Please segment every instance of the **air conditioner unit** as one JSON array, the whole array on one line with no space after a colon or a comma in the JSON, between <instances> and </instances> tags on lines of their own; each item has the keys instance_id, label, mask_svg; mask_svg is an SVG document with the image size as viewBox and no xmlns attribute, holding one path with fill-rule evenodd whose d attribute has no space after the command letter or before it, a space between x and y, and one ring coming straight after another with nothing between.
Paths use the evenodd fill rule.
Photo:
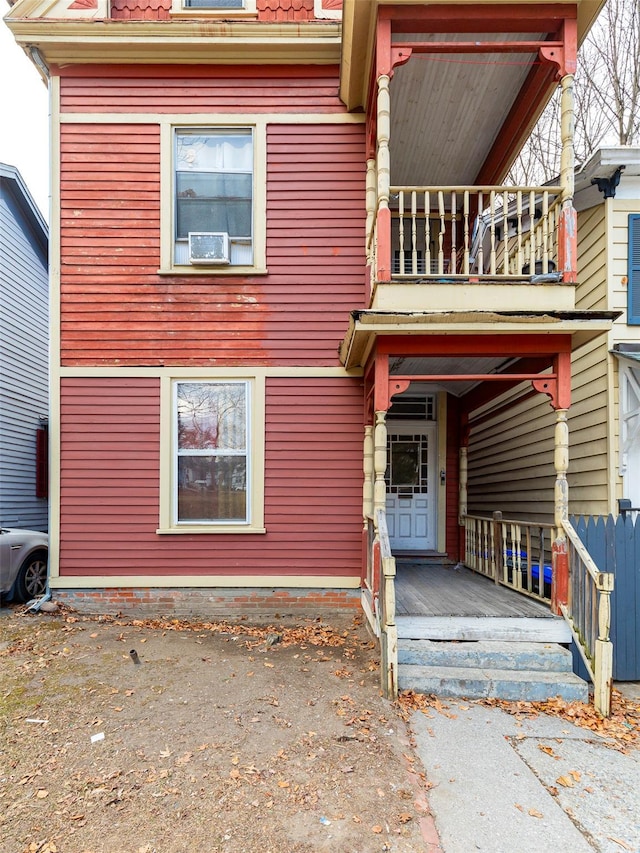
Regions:
<instances>
[{"instance_id":1,"label":"air conditioner unit","mask_svg":"<svg viewBox=\"0 0 640 853\"><path fill-rule=\"evenodd\" d=\"M227 232L189 232L188 236L189 242L189 262L193 265L216 265L229 264L229 236Z\"/></svg>"}]
</instances>

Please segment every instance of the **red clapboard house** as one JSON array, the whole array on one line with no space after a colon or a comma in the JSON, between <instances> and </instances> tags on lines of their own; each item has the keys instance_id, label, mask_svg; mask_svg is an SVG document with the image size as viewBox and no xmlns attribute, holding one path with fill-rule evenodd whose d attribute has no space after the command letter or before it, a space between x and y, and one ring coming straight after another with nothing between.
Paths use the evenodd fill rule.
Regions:
<instances>
[{"instance_id":1,"label":"red clapboard house","mask_svg":"<svg viewBox=\"0 0 640 853\"><path fill-rule=\"evenodd\" d=\"M50 85L52 119L52 379L51 586L57 598L79 607L237 615L318 613L361 606L383 642L383 659L394 690L396 632L424 623L438 583L447 587L459 562L476 571L471 580L525 604L560 611L567 598L567 432L571 352L609 330L613 315L576 309L576 221L573 206L573 81L577 50L602 2L409 2L390 0L16 0L6 22ZM503 525L493 510L509 515L509 500L498 504L483 490L483 449L472 442L484 408L522 382L556 415L555 488L518 504L517 523ZM504 187L501 182L554 88L561 87L562 176L556 187ZM434 614L442 622L466 618L464 610ZM429 573L441 579L425 593ZM517 490L517 470L507 480Z\"/></svg>"}]
</instances>

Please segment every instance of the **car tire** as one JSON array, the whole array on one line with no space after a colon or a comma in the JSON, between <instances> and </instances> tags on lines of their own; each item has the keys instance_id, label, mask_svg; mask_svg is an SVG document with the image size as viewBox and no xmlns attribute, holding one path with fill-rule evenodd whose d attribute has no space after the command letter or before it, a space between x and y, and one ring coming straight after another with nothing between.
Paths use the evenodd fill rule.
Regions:
<instances>
[{"instance_id":1,"label":"car tire","mask_svg":"<svg viewBox=\"0 0 640 853\"><path fill-rule=\"evenodd\" d=\"M42 596L45 592L47 587L47 554L36 552L28 557L24 562L19 571L14 584L14 599L23 602Z\"/></svg>"}]
</instances>

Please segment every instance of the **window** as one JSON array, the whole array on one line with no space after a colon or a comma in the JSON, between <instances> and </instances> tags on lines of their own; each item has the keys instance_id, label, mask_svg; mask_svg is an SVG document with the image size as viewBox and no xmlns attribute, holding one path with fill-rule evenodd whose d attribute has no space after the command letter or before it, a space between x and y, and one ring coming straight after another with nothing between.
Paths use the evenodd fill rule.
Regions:
<instances>
[{"instance_id":1,"label":"window","mask_svg":"<svg viewBox=\"0 0 640 853\"><path fill-rule=\"evenodd\" d=\"M206 265L240 265L251 266L253 262L253 132L251 128L229 128L225 129L180 129L175 131L175 199L174 220L175 234L174 263L179 264L206 263ZM217 245L226 249L203 257L194 253L189 235L224 235L224 240Z\"/></svg>"},{"instance_id":2,"label":"window","mask_svg":"<svg viewBox=\"0 0 640 853\"><path fill-rule=\"evenodd\" d=\"M200 126L201 115L177 121L169 116L161 120L161 253L160 274L217 276L266 274L266 151L267 121L265 116L258 115L251 118L219 114L214 117L214 123Z\"/></svg>"},{"instance_id":3,"label":"window","mask_svg":"<svg viewBox=\"0 0 640 853\"><path fill-rule=\"evenodd\" d=\"M175 519L178 524L207 524L223 522L248 523L250 519L248 500L249 478L249 401L247 382L175 382L175 433L176 437L175 474Z\"/></svg>"},{"instance_id":4,"label":"window","mask_svg":"<svg viewBox=\"0 0 640 853\"><path fill-rule=\"evenodd\" d=\"M219 375L197 370L178 369L161 377L160 482L160 515L158 533L264 533L265 375L247 376L243 370L231 368Z\"/></svg>"},{"instance_id":5,"label":"window","mask_svg":"<svg viewBox=\"0 0 640 853\"><path fill-rule=\"evenodd\" d=\"M256 0L172 0L172 14L187 13L206 13L208 16L225 14L223 15L228 18L230 12L241 16L251 15L256 16Z\"/></svg>"}]
</instances>

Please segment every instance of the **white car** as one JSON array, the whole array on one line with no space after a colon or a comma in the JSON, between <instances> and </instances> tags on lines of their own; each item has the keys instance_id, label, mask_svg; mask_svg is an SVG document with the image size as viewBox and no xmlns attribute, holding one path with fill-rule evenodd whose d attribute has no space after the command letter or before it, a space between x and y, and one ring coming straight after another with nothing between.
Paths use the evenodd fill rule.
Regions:
<instances>
[{"instance_id":1,"label":"white car","mask_svg":"<svg viewBox=\"0 0 640 853\"><path fill-rule=\"evenodd\" d=\"M11 528L0 528L0 594L7 599L25 602L43 595L47 588L48 560L48 534L36 531Z\"/></svg>"}]
</instances>

